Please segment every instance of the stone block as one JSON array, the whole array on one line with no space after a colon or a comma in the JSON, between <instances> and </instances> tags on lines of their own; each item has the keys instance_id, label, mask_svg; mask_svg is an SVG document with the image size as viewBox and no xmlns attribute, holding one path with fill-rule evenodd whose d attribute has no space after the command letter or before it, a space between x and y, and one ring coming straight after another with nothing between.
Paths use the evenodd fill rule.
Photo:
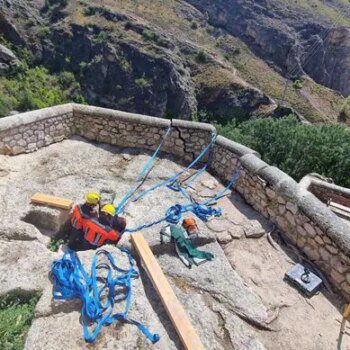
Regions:
<instances>
[{"instance_id":1,"label":"stone block","mask_svg":"<svg viewBox=\"0 0 350 350\"><path fill-rule=\"evenodd\" d=\"M303 248L304 247L306 243L306 239L304 237L300 236L297 238L297 242L296 243L299 248Z\"/></svg>"},{"instance_id":2,"label":"stone block","mask_svg":"<svg viewBox=\"0 0 350 350\"><path fill-rule=\"evenodd\" d=\"M279 212L281 215L284 215L286 211L286 207L284 205L280 205L278 206Z\"/></svg>"},{"instance_id":3,"label":"stone block","mask_svg":"<svg viewBox=\"0 0 350 350\"><path fill-rule=\"evenodd\" d=\"M339 250L335 247L332 245L328 245L328 244L325 246L328 251L332 254L338 254L339 252Z\"/></svg>"},{"instance_id":4,"label":"stone block","mask_svg":"<svg viewBox=\"0 0 350 350\"><path fill-rule=\"evenodd\" d=\"M343 274L348 270L348 266L343 263L338 256L332 256L330 260L330 263L332 267L340 273Z\"/></svg>"},{"instance_id":5,"label":"stone block","mask_svg":"<svg viewBox=\"0 0 350 350\"><path fill-rule=\"evenodd\" d=\"M297 225L297 231L301 236L306 237L307 235L307 233L303 227L304 226Z\"/></svg>"},{"instance_id":6,"label":"stone block","mask_svg":"<svg viewBox=\"0 0 350 350\"><path fill-rule=\"evenodd\" d=\"M295 215L298 211L298 208L296 204L289 202L287 202L286 205L286 209L290 211Z\"/></svg>"},{"instance_id":7,"label":"stone block","mask_svg":"<svg viewBox=\"0 0 350 350\"><path fill-rule=\"evenodd\" d=\"M313 247L309 245L306 245L303 249L304 253L312 260L317 261L320 259L320 255L318 251L318 250Z\"/></svg>"},{"instance_id":8,"label":"stone block","mask_svg":"<svg viewBox=\"0 0 350 350\"><path fill-rule=\"evenodd\" d=\"M266 188L266 192L267 196L271 199L274 199L276 196L275 190L274 192L271 188Z\"/></svg>"},{"instance_id":9,"label":"stone block","mask_svg":"<svg viewBox=\"0 0 350 350\"><path fill-rule=\"evenodd\" d=\"M349 283L345 281L345 283L344 281L341 285L342 292L343 291L349 295L350 293L350 287Z\"/></svg>"},{"instance_id":10,"label":"stone block","mask_svg":"<svg viewBox=\"0 0 350 350\"><path fill-rule=\"evenodd\" d=\"M339 285L345 280L345 276L334 269L332 269L331 272L331 278Z\"/></svg>"},{"instance_id":11,"label":"stone block","mask_svg":"<svg viewBox=\"0 0 350 350\"><path fill-rule=\"evenodd\" d=\"M295 220L294 215L290 212L288 210L285 216L287 220L288 220L291 225L295 225Z\"/></svg>"},{"instance_id":12,"label":"stone block","mask_svg":"<svg viewBox=\"0 0 350 350\"><path fill-rule=\"evenodd\" d=\"M317 235L315 238L315 241L320 245L324 245L324 242L321 236Z\"/></svg>"},{"instance_id":13,"label":"stone block","mask_svg":"<svg viewBox=\"0 0 350 350\"><path fill-rule=\"evenodd\" d=\"M315 237L316 235L316 231L312 225L308 223L306 223L305 222L304 227L306 231L311 237Z\"/></svg>"},{"instance_id":14,"label":"stone block","mask_svg":"<svg viewBox=\"0 0 350 350\"><path fill-rule=\"evenodd\" d=\"M325 248L321 247L319 250L321 258L323 261L327 261L330 260L331 256L332 256Z\"/></svg>"}]
</instances>

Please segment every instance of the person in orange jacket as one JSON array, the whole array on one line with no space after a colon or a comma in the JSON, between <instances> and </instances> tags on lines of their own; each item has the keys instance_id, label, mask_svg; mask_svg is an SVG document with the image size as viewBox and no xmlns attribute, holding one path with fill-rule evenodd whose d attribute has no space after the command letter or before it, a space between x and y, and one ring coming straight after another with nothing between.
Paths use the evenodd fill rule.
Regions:
<instances>
[{"instance_id":1,"label":"person in orange jacket","mask_svg":"<svg viewBox=\"0 0 350 350\"><path fill-rule=\"evenodd\" d=\"M112 223L115 216L115 207L111 204L107 204L102 207L100 212L100 216L98 220L94 219L84 221L84 240L78 250L83 250L96 249L102 246L107 243L118 243L121 237L126 225L125 219L121 218L115 221L115 223L112 228Z\"/></svg>"},{"instance_id":2,"label":"person in orange jacket","mask_svg":"<svg viewBox=\"0 0 350 350\"><path fill-rule=\"evenodd\" d=\"M84 234L83 229L84 221L90 219L98 219L99 206L101 197L99 193L95 192L89 192L85 197L85 203L81 205L75 204L73 208L70 220L71 226L71 230L69 238L68 247L73 250L76 250L81 242L83 241Z\"/></svg>"}]
</instances>

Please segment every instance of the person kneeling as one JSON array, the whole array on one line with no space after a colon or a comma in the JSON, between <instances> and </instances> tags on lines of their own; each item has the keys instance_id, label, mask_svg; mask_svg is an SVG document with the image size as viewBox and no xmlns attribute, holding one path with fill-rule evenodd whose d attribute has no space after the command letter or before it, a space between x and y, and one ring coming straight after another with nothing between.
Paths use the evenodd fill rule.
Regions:
<instances>
[{"instance_id":1,"label":"person kneeling","mask_svg":"<svg viewBox=\"0 0 350 350\"><path fill-rule=\"evenodd\" d=\"M115 215L115 207L111 204L107 204L102 207L99 219L86 220L84 227L84 240L78 250L83 250L96 249L102 246L107 243L112 242L115 244L118 243L122 235L122 229L120 232L113 228L112 227L112 222Z\"/></svg>"}]
</instances>

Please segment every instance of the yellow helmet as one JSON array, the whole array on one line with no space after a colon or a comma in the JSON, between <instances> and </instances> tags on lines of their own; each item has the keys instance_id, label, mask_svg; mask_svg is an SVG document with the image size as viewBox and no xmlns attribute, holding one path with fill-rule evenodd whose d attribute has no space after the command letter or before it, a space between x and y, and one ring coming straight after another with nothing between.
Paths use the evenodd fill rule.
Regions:
<instances>
[{"instance_id":1,"label":"yellow helmet","mask_svg":"<svg viewBox=\"0 0 350 350\"><path fill-rule=\"evenodd\" d=\"M102 207L101 212L107 213L108 214L112 216L115 216L116 211L114 206L111 204L107 204Z\"/></svg>"},{"instance_id":2,"label":"yellow helmet","mask_svg":"<svg viewBox=\"0 0 350 350\"><path fill-rule=\"evenodd\" d=\"M92 192L88 193L85 197L86 201L88 204L97 205L99 202L101 198L100 194L96 192Z\"/></svg>"}]
</instances>

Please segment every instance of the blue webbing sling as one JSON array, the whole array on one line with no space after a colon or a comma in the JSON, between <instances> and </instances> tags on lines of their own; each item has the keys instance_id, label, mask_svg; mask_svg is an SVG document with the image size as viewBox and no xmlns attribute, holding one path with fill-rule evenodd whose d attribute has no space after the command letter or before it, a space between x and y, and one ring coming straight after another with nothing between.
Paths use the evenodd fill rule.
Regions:
<instances>
[{"instance_id":1,"label":"blue webbing sling","mask_svg":"<svg viewBox=\"0 0 350 350\"><path fill-rule=\"evenodd\" d=\"M53 292L54 299L59 300L68 300L78 298L82 301L82 307L81 312L84 337L87 342L93 342L97 337L103 326L108 326L117 321L126 322L135 325L152 343L156 343L161 337L157 334L153 334L142 324L134 320L128 318L128 313L130 309L132 292L131 285L131 280L140 277L134 266L134 260L130 253L126 248L118 247L119 251L127 254L130 266L127 271L117 266L112 254L105 250L98 250L94 255L91 266L91 276L85 270L76 252L69 250L66 251L61 259L52 262ZM124 312L114 313L115 303L125 301ZM98 258L103 255L106 257L107 262L98 263ZM106 276L98 276L98 270L104 270ZM114 276L115 271L119 274Z\"/></svg>"}]
</instances>

